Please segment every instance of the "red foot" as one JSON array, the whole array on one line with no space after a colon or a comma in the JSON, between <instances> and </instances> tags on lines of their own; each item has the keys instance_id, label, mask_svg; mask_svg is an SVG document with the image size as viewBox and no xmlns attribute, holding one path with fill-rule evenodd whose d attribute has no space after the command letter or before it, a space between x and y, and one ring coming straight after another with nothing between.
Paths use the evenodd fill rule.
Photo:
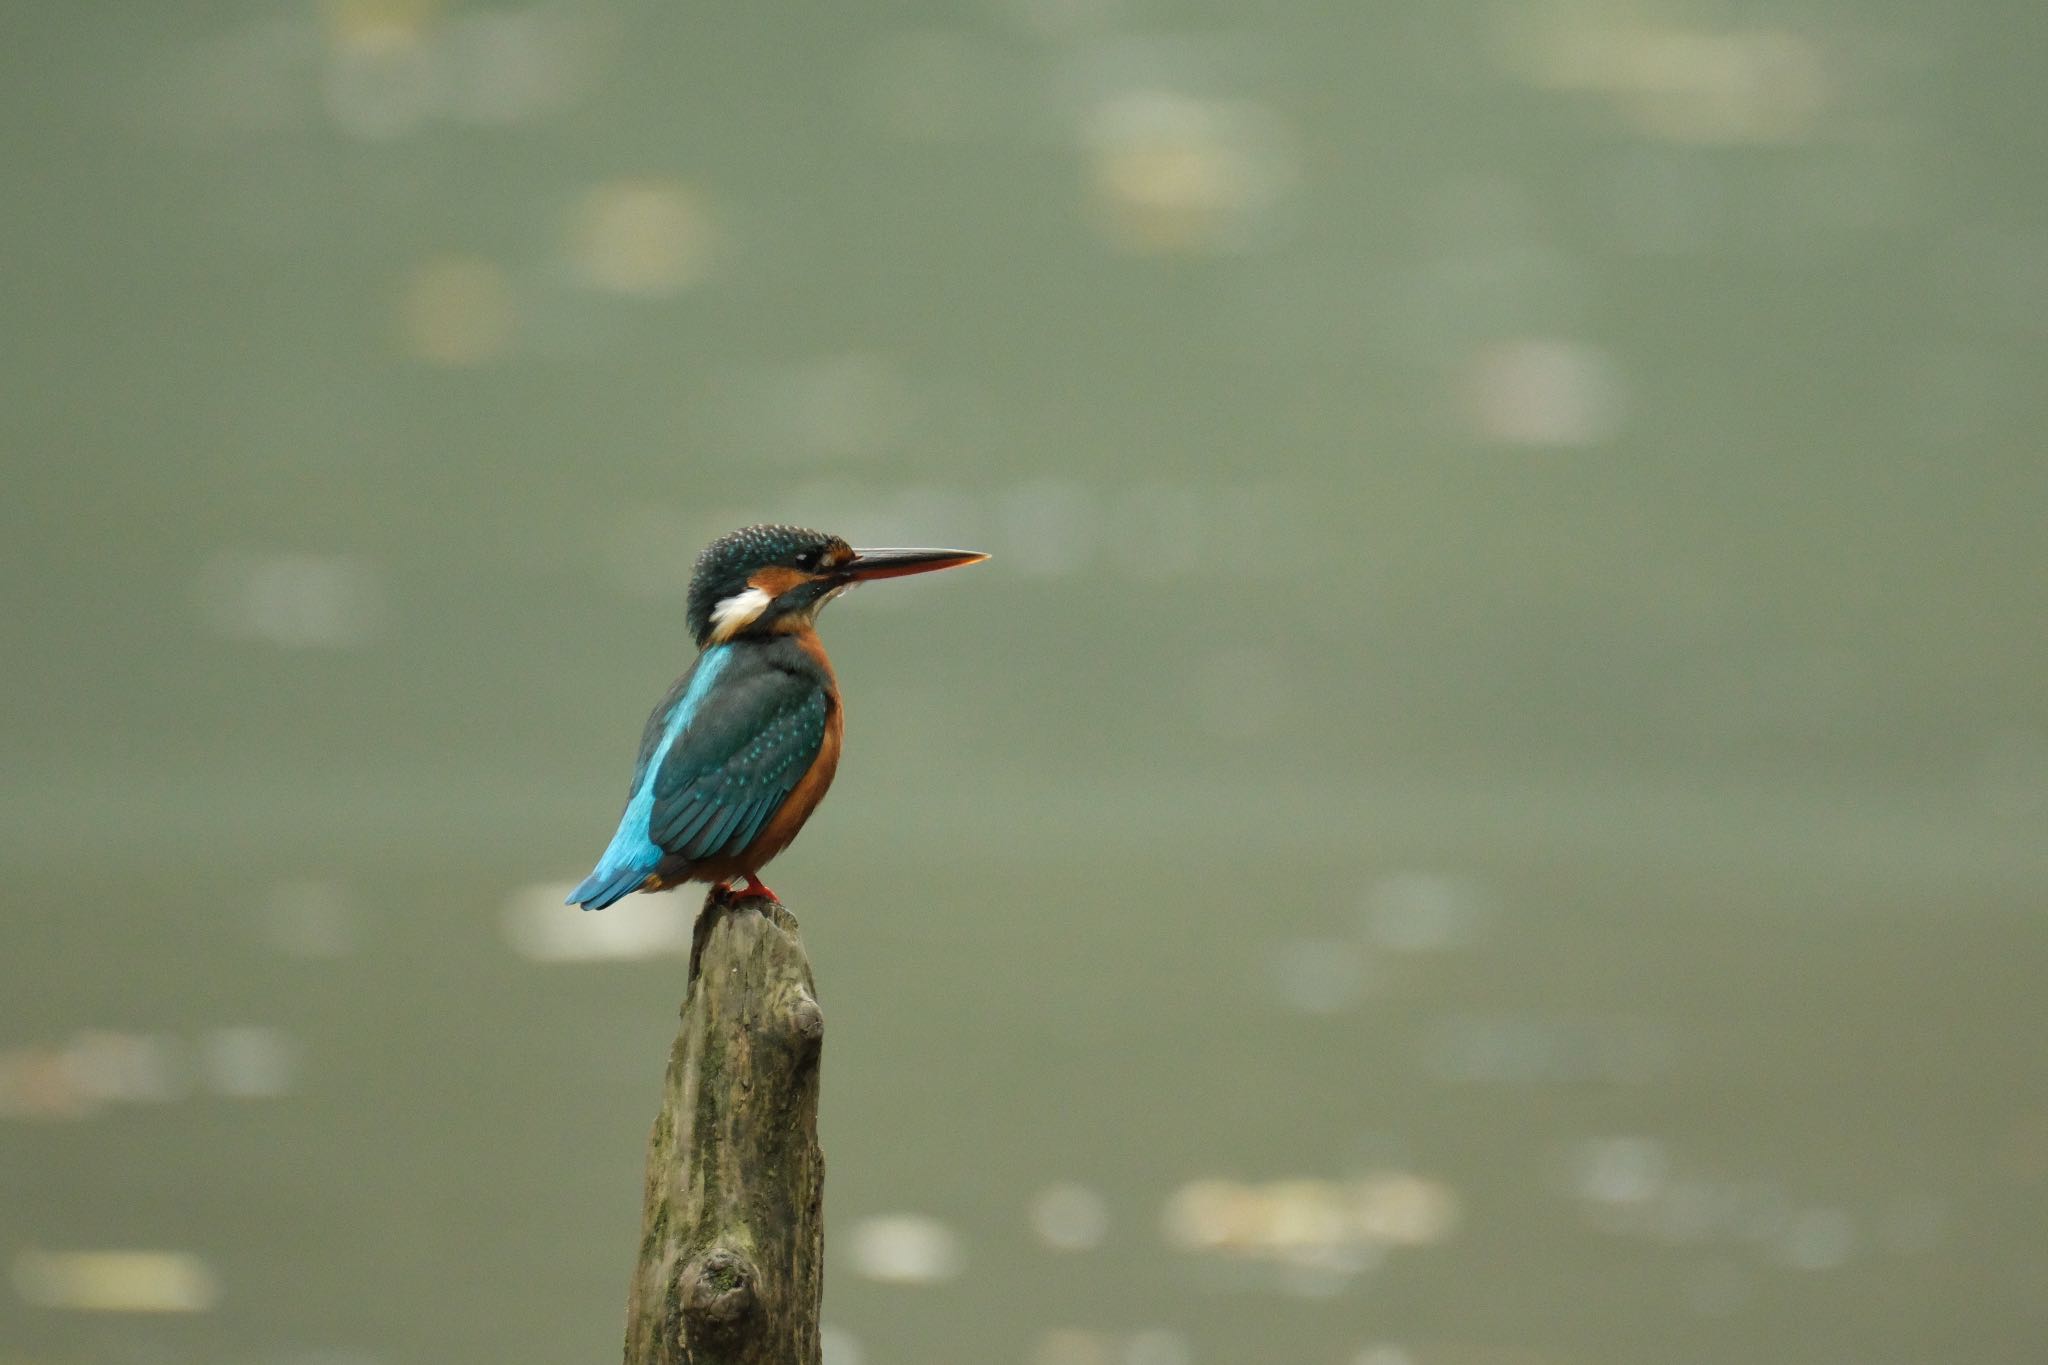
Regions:
<instances>
[{"instance_id":1,"label":"red foot","mask_svg":"<svg viewBox=\"0 0 2048 1365\"><path fill-rule=\"evenodd\" d=\"M742 892L726 884L726 888L735 900L764 899L779 902L779 897L756 876L745 873L742 878L747 884L748 889Z\"/></svg>"}]
</instances>

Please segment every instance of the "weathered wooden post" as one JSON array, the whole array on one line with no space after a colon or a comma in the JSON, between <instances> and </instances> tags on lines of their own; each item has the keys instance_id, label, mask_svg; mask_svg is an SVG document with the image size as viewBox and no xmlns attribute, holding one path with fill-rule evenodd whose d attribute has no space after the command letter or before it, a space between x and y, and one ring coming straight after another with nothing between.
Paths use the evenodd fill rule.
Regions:
<instances>
[{"instance_id":1,"label":"weathered wooden post","mask_svg":"<svg viewBox=\"0 0 2048 1365\"><path fill-rule=\"evenodd\" d=\"M669 1061L663 1102L649 1142L640 1250L629 1293L624 1365L820 1365L823 1161L816 1128L823 1020L796 920L780 903L763 899L735 900L714 890L697 919L680 1031Z\"/></svg>"}]
</instances>

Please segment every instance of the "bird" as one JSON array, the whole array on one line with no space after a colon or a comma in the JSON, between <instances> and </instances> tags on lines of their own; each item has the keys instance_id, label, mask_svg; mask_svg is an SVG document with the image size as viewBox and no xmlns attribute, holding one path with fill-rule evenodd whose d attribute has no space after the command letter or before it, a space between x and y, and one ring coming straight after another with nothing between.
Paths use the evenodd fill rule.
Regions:
<instances>
[{"instance_id":1,"label":"bird","mask_svg":"<svg viewBox=\"0 0 2048 1365\"><path fill-rule=\"evenodd\" d=\"M760 869L788 846L822 800L838 769L844 717L836 675L814 627L823 606L858 583L969 565L989 558L981 552L930 548L853 548L843 537L796 526L765 523L736 530L707 544L695 562L687 593L686 622L699 653L646 721L623 815L595 867L564 902L599 911L636 891L664 891L690 881L706 881L738 899L778 899L759 879Z\"/></svg>"}]
</instances>

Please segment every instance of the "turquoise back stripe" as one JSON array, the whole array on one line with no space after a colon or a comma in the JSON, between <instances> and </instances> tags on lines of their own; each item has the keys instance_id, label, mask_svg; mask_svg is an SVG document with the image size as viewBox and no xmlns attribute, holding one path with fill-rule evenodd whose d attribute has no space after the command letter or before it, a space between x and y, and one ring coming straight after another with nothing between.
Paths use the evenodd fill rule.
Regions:
<instances>
[{"instance_id":1,"label":"turquoise back stripe","mask_svg":"<svg viewBox=\"0 0 2048 1365\"><path fill-rule=\"evenodd\" d=\"M721 644L706 649L699 657L689 685L669 715L661 740L650 754L616 832L593 874L593 880L606 880L630 869L650 873L663 857L665 852L648 837L656 778L669 751L685 733L731 658L730 646Z\"/></svg>"}]
</instances>

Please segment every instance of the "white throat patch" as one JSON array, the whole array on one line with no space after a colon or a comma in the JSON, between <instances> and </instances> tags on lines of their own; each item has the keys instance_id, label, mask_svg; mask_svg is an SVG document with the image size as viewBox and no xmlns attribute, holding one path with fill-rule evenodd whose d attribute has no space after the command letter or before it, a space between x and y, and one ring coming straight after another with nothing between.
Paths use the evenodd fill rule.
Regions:
<instances>
[{"instance_id":1,"label":"white throat patch","mask_svg":"<svg viewBox=\"0 0 2048 1365\"><path fill-rule=\"evenodd\" d=\"M756 620L774 599L761 588L749 586L746 590L718 602L711 612L711 639L715 642L727 641Z\"/></svg>"}]
</instances>

